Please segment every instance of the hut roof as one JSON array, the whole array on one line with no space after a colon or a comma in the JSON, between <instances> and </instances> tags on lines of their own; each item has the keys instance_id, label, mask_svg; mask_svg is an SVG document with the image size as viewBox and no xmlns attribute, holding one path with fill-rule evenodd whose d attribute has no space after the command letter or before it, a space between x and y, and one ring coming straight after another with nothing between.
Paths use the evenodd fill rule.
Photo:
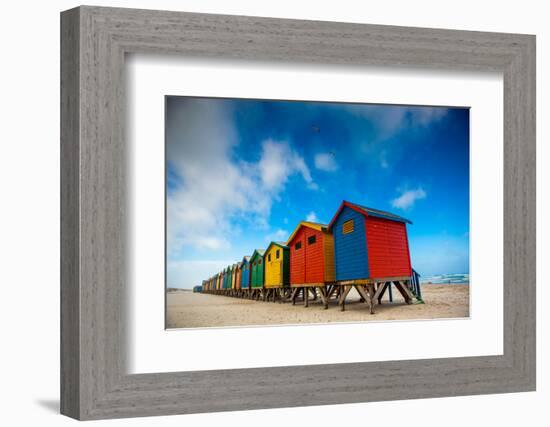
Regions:
<instances>
[{"instance_id":1,"label":"hut roof","mask_svg":"<svg viewBox=\"0 0 550 427\"><path fill-rule=\"evenodd\" d=\"M254 257L255 259L256 253L259 257L263 257L265 253L265 250L263 249L255 249L251 257L251 261Z\"/></svg>"},{"instance_id":2,"label":"hut roof","mask_svg":"<svg viewBox=\"0 0 550 427\"><path fill-rule=\"evenodd\" d=\"M301 227L306 227L314 229L320 231L326 230L328 226L325 224L318 223L306 221L301 221L296 227L288 239L286 243L287 246L292 240Z\"/></svg>"},{"instance_id":3,"label":"hut roof","mask_svg":"<svg viewBox=\"0 0 550 427\"><path fill-rule=\"evenodd\" d=\"M249 256L244 256L242 262L240 263L246 263L244 262L248 263L250 261L251 257Z\"/></svg>"},{"instance_id":4,"label":"hut roof","mask_svg":"<svg viewBox=\"0 0 550 427\"><path fill-rule=\"evenodd\" d=\"M395 214L389 212L376 209L352 203L344 200L336 213L333 217L328 227L330 229L331 229L336 219L344 207L348 207L366 216L370 216L377 217L400 222L412 224L410 220Z\"/></svg>"},{"instance_id":5,"label":"hut roof","mask_svg":"<svg viewBox=\"0 0 550 427\"><path fill-rule=\"evenodd\" d=\"M274 246L278 246L282 248L283 249L288 249L288 247L285 242L278 242L272 241L270 243L265 251L266 252L268 252L271 247Z\"/></svg>"}]
</instances>

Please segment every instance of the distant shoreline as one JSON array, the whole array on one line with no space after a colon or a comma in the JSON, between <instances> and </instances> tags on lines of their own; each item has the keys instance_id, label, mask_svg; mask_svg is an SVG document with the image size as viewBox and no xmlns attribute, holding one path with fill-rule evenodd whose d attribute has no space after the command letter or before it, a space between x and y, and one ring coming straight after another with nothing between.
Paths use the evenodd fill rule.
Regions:
<instances>
[{"instance_id":1,"label":"distant shoreline","mask_svg":"<svg viewBox=\"0 0 550 427\"><path fill-rule=\"evenodd\" d=\"M456 285L465 285L469 286L470 284L470 282L420 282L420 286L432 286L437 285L441 286Z\"/></svg>"},{"instance_id":2,"label":"distant shoreline","mask_svg":"<svg viewBox=\"0 0 550 427\"><path fill-rule=\"evenodd\" d=\"M468 285L471 283L467 282L421 282L420 285L422 286L443 285Z\"/></svg>"}]
</instances>

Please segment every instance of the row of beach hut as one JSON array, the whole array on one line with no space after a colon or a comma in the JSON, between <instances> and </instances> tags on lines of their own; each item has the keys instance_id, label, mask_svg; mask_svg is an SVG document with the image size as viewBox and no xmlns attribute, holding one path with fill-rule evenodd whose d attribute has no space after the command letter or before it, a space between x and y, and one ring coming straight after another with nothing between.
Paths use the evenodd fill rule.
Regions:
<instances>
[{"instance_id":1,"label":"row of beach hut","mask_svg":"<svg viewBox=\"0 0 550 427\"><path fill-rule=\"evenodd\" d=\"M421 301L421 292L418 274L411 267L410 255L406 225L412 223L407 219L391 213L343 201L328 225L303 220L296 227L285 243L273 241L265 249L255 249L251 255L247 256L204 281L200 287L200 292L283 302L287 300L294 304L297 298L301 298L307 307L310 295L314 300L319 296L327 309L331 298L335 298L344 311L346 298L352 288L356 289L362 300L369 305L373 314L375 302L381 303L386 290L392 302L392 285L396 288L407 303L412 303L414 298Z\"/></svg>"}]
</instances>

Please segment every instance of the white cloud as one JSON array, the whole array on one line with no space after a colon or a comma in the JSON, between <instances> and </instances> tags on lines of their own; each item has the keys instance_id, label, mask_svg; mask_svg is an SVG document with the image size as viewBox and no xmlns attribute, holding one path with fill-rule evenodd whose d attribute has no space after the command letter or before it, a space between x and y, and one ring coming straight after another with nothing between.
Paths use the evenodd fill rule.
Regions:
<instances>
[{"instance_id":1,"label":"white cloud","mask_svg":"<svg viewBox=\"0 0 550 427\"><path fill-rule=\"evenodd\" d=\"M194 101L192 106L188 103L180 101L178 108L169 108L167 118L167 157L170 163L182 180L182 186L168 193L167 214L167 239L169 255L185 245L189 245L199 249L219 249L230 245L224 235L230 226L227 216L246 207L248 203L247 193L253 186L252 179L229 161L230 150L236 143L236 134L224 111L215 105L206 101ZM236 191L237 187L245 190L241 192Z\"/></svg>"},{"instance_id":2,"label":"white cloud","mask_svg":"<svg viewBox=\"0 0 550 427\"><path fill-rule=\"evenodd\" d=\"M422 126L426 126L443 118L447 113L447 109L439 107L417 107L410 110L411 114L411 119L412 123L418 125Z\"/></svg>"},{"instance_id":3,"label":"white cloud","mask_svg":"<svg viewBox=\"0 0 550 427\"><path fill-rule=\"evenodd\" d=\"M261 158L258 164L261 180L264 187L269 191L280 191L287 181L289 177L295 174L300 174L310 189L316 189L316 185L313 181L310 171L304 160L301 156L291 149L288 143L270 140L263 141Z\"/></svg>"},{"instance_id":4,"label":"white cloud","mask_svg":"<svg viewBox=\"0 0 550 427\"><path fill-rule=\"evenodd\" d=\"M180 261L169 260L167 264L167 287L190 289L194 286L201 285L203 280L211 276L215 272L219 271L236 261L225 260L203 261L198 260L190 261L178 260Z\"/></svg>"},{"instance_id":5,"label":"white cloud","mask_svg":"<svg viewBox=\"0 0 550 427\"><path fill-rule=\"evenodd\" d=\"M403 130L406 127L424 127L443 118L447 114L448 109L444 107L402 106L386 106L382 108L378 105L349 105L345 108L352 114L368 119L377 125L380 134L380 138L384 139L391 136L396 132Z\"/></svg>"},{"instance_id":6,"label":"white cloud","mask_svg":"<svg viewBox=\"0 0 550 427\"><path fill-rule=\"evenodd\" d=\"M344 108L350 114L366 121L372 128L372 132L364 132L364 138L357 136L357 145L370 164L366 167L379 168L385 173L391 172L394 166L406 156L413 142L414 138L408 143L403 143L402 139L396 137L402 134L422 130L442 120L448 114L449 109L445 107L416 106L368 105L348 105ZM422 144L423 139L418 139L418 144Z\"/></svg>"},{"instance_id":7,"label":"white cloud","mask_svg":"<svg viewBox=\"0 0 550 427\"><path fill-rule=\"evenodd\" d=\"M273 232L265 236L265 240L268 242L275 241L275 242L280 241L286 241L286 240L289 236L289 234L287 230L282 229L278 229Z\"/></svg>"},{"instance_id":8,"label":"white cloud","mask_svg":"<svg viewBox=\"0 0 550 427\"><path fill-rule=\"evenodd\" d=\"M216 250L230 247L230 243L224 238L219 238L215 236L196 236L187 240L188 243L198 248L203 249L207 249Z\"/></svg>"},{"instance_id":9,"label":"white cloud","mask_svg":"<svg viewBox=\"0 0 550 427\"><path fill-rule=\"evenodd\" d=\"M316 191L320 189L319 185L318 184L314 182L309 182L311 183L307 183L307 187L308 189Z\"/></svg>"},{"instance_id":10,"label":"white cloud","mask_svg":"<svg viewBox=\"0 0 550 427\"><path fill-rule=\"evenodd\" d=\"M269 229L269 216L273 201L277 199L291 176L297 175L303 178L308 188L316 190L316 185L303 158L292 149L287 142L268 140L262 142L259 162L255 164L235 161L231 152L238 142L230 111L206 100L194 100L190 103L180 99L177 106L170 106L167 110L167 160L181 179L181 184L174 188L169 189L167 199L167 247L169 256L174 256L186 246L199 250L218 250L229 249L235 229L233 225L236 219L248 221L251 226L260 229Z\"/></svg>"},{"instance_id":11,"label":"white cloud","mask_svg":"<svg viewBox=\"0 0 550 427\"><path fill-rule=\"evenodd\" d=\"M392 200L391 203L393 207L405 210L410 209L414 204L417 200L424 199L427 195L425 191L420 187L416 188L418 189L412 190L404 191L400 196Z\"/></svg>"},{"instance_id":12,"label":"white cloud","mask_svg":"<svg viewBox=\"0 0 550 427\"><path fill-rule=\"evenodd\" d=\"M335 161L334 154L330 153L317 153L314 158L314 163L316 168L320 170L328 172L332 172L338 170L340 165Z\"/></svg>"},{"instance_id":13,"label":"white cloud","mask_svg":"<svg viewBox=\"0 0 550 427\"><path fill-rule=\"evenodd\" d=\"M318 218L315 212L313 211L310 211L306 217L306 221L311 222L319 222Z\"/></svg>"}]
</instances>

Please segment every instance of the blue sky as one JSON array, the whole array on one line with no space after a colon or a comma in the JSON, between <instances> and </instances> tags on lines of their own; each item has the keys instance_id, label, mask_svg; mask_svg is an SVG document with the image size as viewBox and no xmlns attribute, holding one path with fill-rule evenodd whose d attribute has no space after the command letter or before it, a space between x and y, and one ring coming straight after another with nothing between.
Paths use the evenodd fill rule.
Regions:
<instances>
[{"instance_id":1,"label":"blue sky","mask_svg":"<svg viewBox=\"0 0 550 427\"><path fill-rule=\"evenodd\" d=\"M255 248L265 248L270 240L286 240L298 222L305 219L328 223L343 199L396 213L411 219L408 229L413 267L424 276L451 273L469 273L469 110L462 108L430 107L332 103L166 97L167 216L167 285L174 287L192 287L208 276L252 253Z\"/></svg>"}]
</instances>

